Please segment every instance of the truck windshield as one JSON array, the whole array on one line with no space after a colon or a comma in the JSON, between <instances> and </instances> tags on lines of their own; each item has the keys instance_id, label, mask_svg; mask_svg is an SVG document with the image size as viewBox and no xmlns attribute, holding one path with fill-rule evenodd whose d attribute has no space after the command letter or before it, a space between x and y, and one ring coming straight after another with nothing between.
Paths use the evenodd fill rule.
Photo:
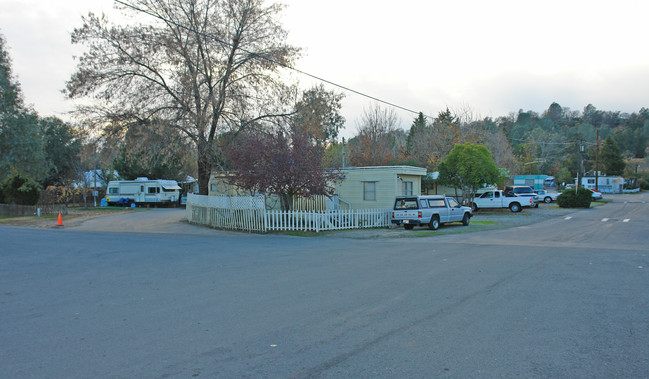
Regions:
<instances>
[{"instance_id":1,"label":"truck windshield","mask_svg":"<svg viewBox=\"0 0 649 379\"><path fill-rule=\"evenodd\" d=\"M408 198L406 199L397 199L395 203L394 209L396 210L413 209L418 209L418 203L416 198Z\"/></svg>"}]
</instances>

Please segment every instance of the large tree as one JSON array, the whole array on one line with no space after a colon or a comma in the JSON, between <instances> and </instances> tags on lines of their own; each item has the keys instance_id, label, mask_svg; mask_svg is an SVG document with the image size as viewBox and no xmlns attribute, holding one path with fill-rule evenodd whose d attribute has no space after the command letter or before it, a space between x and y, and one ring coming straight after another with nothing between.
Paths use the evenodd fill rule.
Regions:
<instances>
[{"instance_id":1,"label":"large tree","mask_svg":"<svg viewBox=\"0 0 649 379\"><path fill-rule=\"evenodd\" d=\"M476 191L480 188L485 185L499 184L503 179L503 175L500 169L495 165L490 152L485 146L468 143L469 144L456 144L445 159L439 166L439 180L443 183L461 189L463 198L467 200L471 203Z\"/></svg>"},{"instance_id":2,"label":"large tree","mask_svg":"<svg viewBox=\"0 0 649 379\"><path fill-rule=\"evenodd\" d=\"M227 148L227 155L234 168L229 181L237 186L243 189L259 193L280 195L282 210L290 210L292 199L297 196L308 197L314 195L332 195L334 189L333 185L339 178L339 172L335 170L324 170L323 161L324 145L313 143L309 135L303 131L292 129L288 132L279 128L273 131L257 131L240 134L236 141Z\"/></svg>"},{"instance_id":3,"label":"large tree","mask_svg":"<svg viewBox=\"0 0 649 379\"><path fill-rule=\"evenodd\" d=\"M300 51L286 43L287 34L278 21L278 15L282 7L276 4L266 6L262 0L131 0L132 7L122 6L123 12L145 18L145 23L125 25L110 24L105 18L91 14L83 18L83 26L72 33L72 42L86 45L89 50L80 57L78 68L67 84L67 94L71 99L91 95L98 101L90 109L94 114L119 120L148 119L155 118L167 120L191 139L197 151L197 160L200 193L207 194L209 177L212 167L220 165L221 148L215 143L221 133L234 130L239 131L285 112L286 96L294 96L292 90L285 85L280 70L280 66L291 66Z\"/></svg>"},{"instance_id":4,"label":"large tree","mask_svg":"<svg viewBox=\"0 0 649 379\"><path fill-rule=\"evenodd\" d=\"M432 147L434 140L434 134L433 127L427 121L423 113L420 112L411 125L407 140L406 148L408 157L418 163L418 165L429 168L428 163L432 155Z\"/></svg>"},{"instance_id":5,"label":"large tree","mask_svg":"<svg viewBox=\"0 0 649 379\"><path fill-rule=\"evenodd\" d=\"M84 136L82 130L73 127L69 124L56 117L46 117L39 120L40 126L46 138L46 142L45 149L47 157L48 171L47 175L41 182L44 188L51 185L62 186L67 186L78 180L81 169L81 150L83 143Z\"/></svg>"},{"instance_id":6,"label":"large tree","mask_svg":"<svg viewBox=\"0 0 649 379\"><path fill-rule=\"evenodd\" d=\"M340 113L342 106L341 102L344 96L343 94L332 91L327 91L322 83L303 92L301 98L295 105L295 111L291 121L291 127L299 131L305 132L315 143L322 144L331 143L335 141L340 129L344 126L345 120Z\"/></svg>"},{"instance_id":7,"label":"large tree","mask_svg":"<svg viewBox=\"0 0 649 379\"><path fill-rule=\"evenodd\" d=\"M158 120L149 121L144 121L136 127L132 127L127 130L117 156L113 163L115 168L122 179L132 180L138 177L145 177L161 179L185 180L191 173L194 167L190 164L193 157L191 148L185 136L166 122Z\"/></svg>"},{"instance_id":8,"label":"large tree","mask_svg":"<svg viewBox=\"0 0 649 379\"><path fill-rule=\"evenodd\" d=\"M399 152L399 146L396 140L396 135L398 122L398 118L396 114L392 109L383 108L376 104L365 109L357 126L357 136L349 142L352 148L351 155L351 165L364 166L386 165L398 158Z\"/></svg>"},{"instance_id":9,"label":"large tree","mask_svg":"<svg viewBox=\"0 0 649 379\"><path fill-rule=\"evenodd\" d=\"M608 136L604 141L600 154L600 158L604 172L608 175L622 175L624 171L625 166L625 162L615 141L612 136Z\"/></svg>"},{"instance_id":10,"label":"large tree","mask_svg":"<svg viewBox=\"0 0 649 379\"><path fill-rule=\"evenodd\" d=\"M46 162L45 147L45 139L38 122L38 117L36 113L24 105L19 83L13 76L11 66L11 60L5 45L5 38L0 34L0 181L9 177L12 172L26 174L29 178L39 181L45 176L48 166Z\"/></svg>"}]
</instances>

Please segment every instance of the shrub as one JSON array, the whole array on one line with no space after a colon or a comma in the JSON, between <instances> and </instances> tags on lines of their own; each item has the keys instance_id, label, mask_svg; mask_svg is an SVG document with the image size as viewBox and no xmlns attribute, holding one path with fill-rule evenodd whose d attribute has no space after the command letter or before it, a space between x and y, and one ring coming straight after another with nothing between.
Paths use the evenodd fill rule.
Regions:
<instances>
[{"instance_id":1,"label":"shrub","mask_svg":"<svg viewBox=\"0 0 649 379\"><path fill-rule=\"evenodd\" d=\"M574 189L569 189L564 191L558 196L557 201L559 207L564 208L589 208L592 200L592 192L584 188L580 188Z\"/></svg>"},{"instance_id":2,"label":"shrub","mask_svg":"<svg viewBox=\"0 0 649 379\"><path fill-rule=\"evenodd\" d=\"M649 180L642 178L644 179L639 179L638 183L639 187L643 190L649 190Z\"/></svg>"},{"instance_id":3,"label":"shrub","mask_svg":"<svg viewBox=\"0 0 649 379\"><path fill-rule=\"evenodd\" d=\"M2 187L1 191L3 195L3 199L6 203L24 205L34 205L38 203L40 197L41 191L39 184L31 178L21 174L15 174L4 181L1 186Z\"/></svg>"}]
</instances>

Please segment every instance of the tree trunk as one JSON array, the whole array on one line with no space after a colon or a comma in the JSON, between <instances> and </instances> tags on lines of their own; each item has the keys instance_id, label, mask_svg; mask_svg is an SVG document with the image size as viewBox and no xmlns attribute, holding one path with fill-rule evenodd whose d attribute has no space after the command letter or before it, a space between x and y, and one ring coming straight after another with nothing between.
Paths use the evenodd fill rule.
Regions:
<instances>
[{"instance_id":1,"label":"tree trunk","mask_svg":"<svg viewBox=\"0 0 649 379\"><path fill-rule=\"evenodd\" d=\"M209 181L211 173L212 166L212 162L210 154L210 149L206 147L207 142L199 143L198 150L198 172L199 194L202 195L208 195L209 185Z\"/></svg>"},{"instance_id":2,"label":"tree trunk","mask_svg":"<svg viewBox=\"0 0 649 379\"><path fill-rule=\"evenodd\" d=\"M290 211L292 207L291 208L293 196L294 195L286 193L284 193L280 195L281 205L281 207L283 211Z\"/></svg>"}]
</instances>

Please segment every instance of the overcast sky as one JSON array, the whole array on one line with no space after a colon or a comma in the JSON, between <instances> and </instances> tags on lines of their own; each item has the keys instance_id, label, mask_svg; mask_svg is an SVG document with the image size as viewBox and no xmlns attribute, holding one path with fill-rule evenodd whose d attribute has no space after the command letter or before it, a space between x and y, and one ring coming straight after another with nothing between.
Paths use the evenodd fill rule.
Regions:
<instances>
[{"instance_id":1,"label":"overcast sky","mask_svg":"<svg viewBox=\"0 0 649 379\"><path fill-rule=\"evenodd\" d=\"M304 48L305 55L297 64L298 69L381 99L433 116L447 107L452 109L469 108L483 117L499 117L520 109L543 112L554 100L564 107L581 111L589 103L602 110L634 112L649 105L649 51L647 47L649 2L640 0L552 0L536 1L514 0L405 0L393 1L371 0L332 0L322 1L284 0L287 6L282 19L292 44ZM13 61L14 73L21 84L25 100L43 116L52 115L62 116L73 107L60 93L75 67L74 55L81 55L80 47L70 45L70 32L81 23L81 16L89 12L115 14L112 0L0 0L0 33L4 35ZM347 125L343 136L353 136L363 109L370 106L373 101L349 92L342 106ZM397 110L404 128L408 128L416 115ZM298 77L306 88L314 82L309 77Z\"/></svg>"}]
</instances>

